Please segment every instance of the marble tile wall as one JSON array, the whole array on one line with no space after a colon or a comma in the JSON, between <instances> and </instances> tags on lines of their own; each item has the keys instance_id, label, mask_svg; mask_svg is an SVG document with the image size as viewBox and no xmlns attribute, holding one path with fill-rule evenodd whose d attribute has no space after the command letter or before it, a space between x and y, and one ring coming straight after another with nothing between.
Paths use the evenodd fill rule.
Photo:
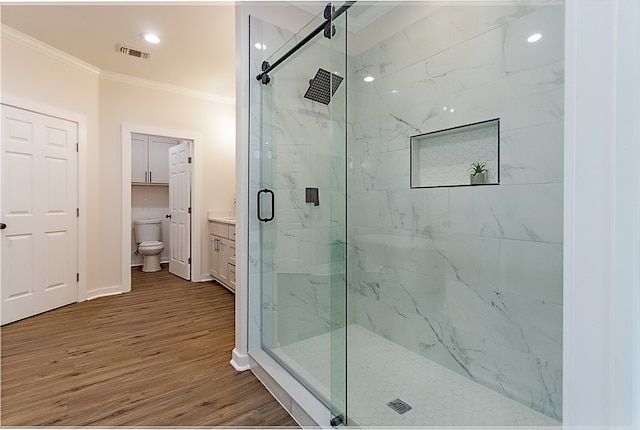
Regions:
<instances>
[{"instance_id":1,"label":"marble tile wall","mask_svg":"<svg viewBox=\"0 0 640 430\"><path fill-rule=\"evenodd\" d=\"M329 106L302 97L319 67L344 74L346 63L344 56L335 56L329 43L320 38L318 43L309 44L270 74L271 82L262 88L256 79L251 84L251 196L266 187L274 191L276 217L269 223L257 223L257 203L250 202L250 229L253 233L249 251L251 285L261 285L261 304L255 303L252 309L262 309L250 315L255 327L262 325L263 344L273 348L325 333L332 328L331 304L338 300L344 301L344 269L345 186L344 153L346 83L339 86ZM252 22L252 48L256 42L279 48L276 53L251 52L254 73L258 73L263 59L272 62L306 35L308 30L295 35L255 18ZM318 189L319 206L305 202L306 187ZM263 201L265 216L269 213L269 201ZM332 293L334 285L341 285L343 290ZM331 42L334 46L341 43L338 37ZM342 319L335 314L333 321Z\"/></svg>"},{"instance_id":2,"label":"marble tile wall","mask_svg":"<svg viewBox=\"0 0 640 430\"><path fill-rule=\"evenodd\" d=\"M250 326L263 338L250 337L253 346L283 346L330 330L341 292L336 289L344 277L335 261L344 259L344 219L339 216L347 199L347 322L357 324L553 418L562 418L562 288L564 7L556 1L536 1L534 6L520 1L443 5L408 25L395 23L399 32L383 40L372 41L362 52L350 52L347 78L336 95L349 98L348 110L323 106L302 97L318 67L328 68L334 60L325 42L311 45L272 75L274 82L266 89L252 79L250 187L252 197L263 186L276 190L277 220L261 231L256 219L256 202L250 200ZM500 186L410 189L410 136L500 117ZM252 20L252 34L272 46L282 46L292 35L265 23ZM304 187L319 188L320 207L304 203ZM526 37L534 31L544 35L537 44L527 44ZM256 74L263 58L252 54ZM346 161L343 147L345 129L348 135ZM364 83L364 75L375 75L375 82ZM346 165L347 191L341 186Z\"/></svg>"},{"instance_id":3,"label":"marble tile wall","mask_svg":"<svg viewBox=\"0 0 640 430\"><path fill-rule=\"evenodd\" d=\"M529 5L519 2L513 5L476 3L472 5L445 5L366 50L350 58L353 75L349 89L350 144L348 154L349 261L348 280L353 299L354 322L555 419L562 419L562 288L564 7L556 3ZM500 165L501 186L410 189L409 136L500 117L501 141ZM544 35L536 45L525 40L534 31ZM370 84L361 80L366 74L376 77Z\"/></svg>"}]
</instances>

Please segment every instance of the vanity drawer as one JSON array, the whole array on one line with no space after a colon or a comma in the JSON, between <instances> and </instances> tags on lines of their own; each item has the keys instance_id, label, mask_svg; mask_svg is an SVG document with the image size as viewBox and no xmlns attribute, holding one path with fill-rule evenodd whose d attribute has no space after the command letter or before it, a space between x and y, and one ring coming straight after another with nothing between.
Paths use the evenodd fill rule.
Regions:
<instances>
[{"instance_id":1,"label":"vanity drawer","mask_svg":"<svg viewBox=\"0 0 640 430\"><path fill-rule=\"evenodd\" d=\"M230 250L229 262L234 265L235 265L236 259L236 250L235 243L231 242L229 246Z\"/></svg>"},{"instance_id":2,"label":"vanity drawer","mask_svg":"<svg viewBox=\"0 0 640 430\"><path fill-rule=\"evenodd\" d=\"M209 233L216 236L224 238L229 238L229 226L228 224L213 222L209 222ZM234 232L235 232L235 228L234 227Z\"/></svg>"}]
</instances>

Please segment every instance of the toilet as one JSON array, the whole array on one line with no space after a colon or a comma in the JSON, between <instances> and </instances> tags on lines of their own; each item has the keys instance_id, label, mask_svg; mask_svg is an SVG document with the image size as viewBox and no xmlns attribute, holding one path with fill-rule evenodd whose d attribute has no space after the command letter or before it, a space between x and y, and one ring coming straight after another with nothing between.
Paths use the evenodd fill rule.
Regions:
<instances>
[{"instance_id":1,"label":"toilet","mask_svg":"<svg viewBox=\"0 0 640 430\"><path fill-rule=\"evenodd\" d=\"M152 219L150 220L134 220L134 227L135 239L138 244L138 251L143 257L143 261L142 272L155 272L161 270L160 261L160 255L164 249L164 244L161 240L162 236L160 219Z\"/></svg>"}]
</instances>

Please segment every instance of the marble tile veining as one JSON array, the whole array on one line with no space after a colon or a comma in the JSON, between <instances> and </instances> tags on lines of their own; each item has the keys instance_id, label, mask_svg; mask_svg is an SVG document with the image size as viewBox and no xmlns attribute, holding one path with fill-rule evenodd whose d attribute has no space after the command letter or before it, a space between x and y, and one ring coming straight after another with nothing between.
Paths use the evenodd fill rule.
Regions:
<instances>
[{"instance_id":1,"label":"marble tile veining","mask_svg":"<svg viewBox=\"0 0 640 430\"><path fill-rule=\"evenodd\" d=\"M312 44L272 75L273 84L252 93L266 111L251 110L252 163L252 191L265 186L275 190L278 210L274 229L259 240L251 238L250 267L252 279L263 279L262 309L269 315L262 328L266 341L318 390L329 389L328 349L317 345L336 339L332 288L341 283L315 275L313 267L335 262L336 249L346 245L349 258L345 274L349 298L349 362L350 419L360 425L553 425L562 415L562 300L564 61L564 8L558 0L442 3L430 6L429 12L385 29L384 36L339 60L349 64L345 83L338 89L337 98L347 94L348 105L320 106L301 97L316 69L331 62L328 44ZM410 189L410 136L500 117L499 186ZM272 46L280 46L292 36L265 24L263 31ZM321 205L313 208L304 202L304 188L319 187ZM385 405L397 397L413 406L409 412L400 416ZM528 44L525 39L534 28L545 33L539 44ZM270 260L259 252L259 244L278 248ZM364 83L364 73L375 74L375 82Z\"/></svg>"}]
</instances>

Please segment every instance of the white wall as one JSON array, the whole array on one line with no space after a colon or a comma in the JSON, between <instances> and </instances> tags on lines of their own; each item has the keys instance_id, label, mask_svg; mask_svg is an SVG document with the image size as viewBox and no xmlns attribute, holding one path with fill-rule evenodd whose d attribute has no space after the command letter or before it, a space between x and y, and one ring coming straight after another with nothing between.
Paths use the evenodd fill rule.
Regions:
<instances>
[{"instance_id":1,"label":"white wall","mask_svg":"<svg viewBox=\"0 0 640 430\"><path fill-rule=\"evenodd\" d=\"M640 53L637 46L640 35L640 4L635 0L569 0L567 4L566 44L567 60L566 75L565 174L564 349L564 424L569 428L636 429L640 427L640 291L640 125ZM597 171L597 180L590 179Z\"/></svg>"}]
</instances>

